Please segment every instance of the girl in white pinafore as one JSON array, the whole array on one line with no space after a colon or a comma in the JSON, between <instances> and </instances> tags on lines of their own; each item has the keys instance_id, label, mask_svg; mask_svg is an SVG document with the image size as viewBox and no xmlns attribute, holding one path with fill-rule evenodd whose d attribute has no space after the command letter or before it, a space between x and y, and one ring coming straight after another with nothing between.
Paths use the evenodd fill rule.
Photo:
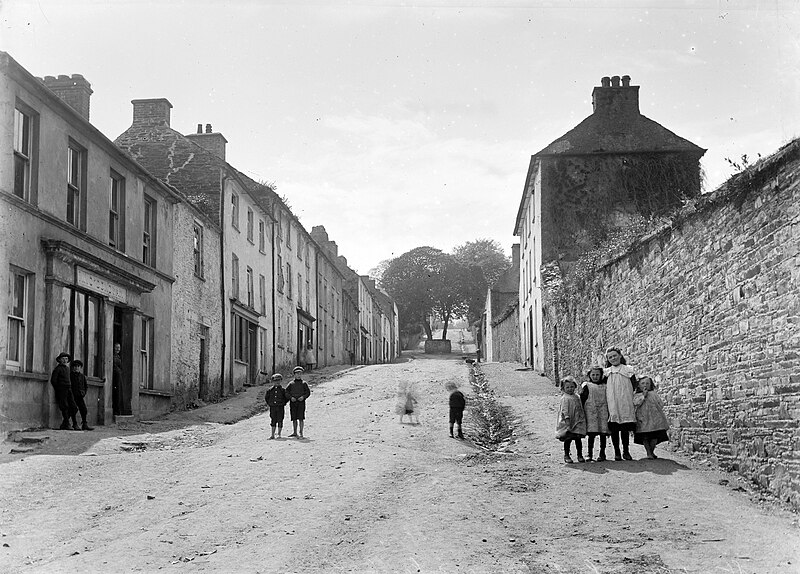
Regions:
<instances>
[{"instance_id":1,"label":"girl in white pinafore","mask_svg":"<svg viewBox=\"0 0 800 574\"><path fill-rule=\"evenodd\" d=\"M636 416L633 398L637 385L635 374L632 368L628 366L619 348L609 348L606 352L606 367L603 372L606 379L606 393L609 416L608 424L615 453L615 460L632 460L629 450L630 433L636 430ZM622 443L622 451L620 454L620 438Z\"/></svg>"},{"instance_id":2,"label":"girl in white pinafore","mask_svg":"<svg viewBox=\"0 0 800 574\"><path fill-rule=\"evenodd\" d=\"M582 383L580 396L582 400L587 423L588 449L587 461L593 461L594 441L596 436L600 436L600 445L598 461L606 461L606 437L610 434L608 426L609 413L607 404L606 387L603 368L599 366L593 366L587 373L587 381Z\"/></svg>"}]
</instances>

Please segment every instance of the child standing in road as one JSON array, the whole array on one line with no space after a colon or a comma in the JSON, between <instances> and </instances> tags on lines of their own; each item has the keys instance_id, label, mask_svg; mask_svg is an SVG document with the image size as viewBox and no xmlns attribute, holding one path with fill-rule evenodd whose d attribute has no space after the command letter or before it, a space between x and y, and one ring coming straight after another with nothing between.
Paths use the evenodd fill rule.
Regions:
<instances>
[{"instance_id":1,"label":"child standing in road","mask_svg":"<svg viewBox=\"0 0 800 574\"><path fill-rule=\"evenodd\" d=\"M454 439L454 424L457 424L457 438L463 439L462 427L463 413L466 402L465 397L454 382L448 382L445 387L449 393L449 429L450 437Z\"/></svg>"},{"instance_id":2,"label":"child standing in road","mask_svg":"<svg viewBox=\"0 0 800 574\"><path fill-rule=\"evenodd\" d=\"M606 350L606 367L603 372L606 380L606 395L609 414L608 425L615 453L615 461L632 460L629 450L630 433L636 430L636 418L633 400L633 396L637 386L636 377L632 368L628 366L619 348L613 347ZM620 453L620 438L622 443L622 453Z\"/></svg>"},{"instance_id":3,"label":"child standing in road","mask_svg":"<svg viewBox=\"0 0 800 574\"><path fill-rule=\"evenodd\" d=\"M400 423L403 423L403 416L407 415L409 418L409 423L414 425L414 417L415 407L418 402L415 395L415 391L412 383L401 382L398 388L398 401L396 409L397 412L400 416ZM417 425L419 422L418 415L417 417Z\"/></svg>"},{"instance_id":4,"label":"child standing in road","mask_svg":"<svg viewBox=\"0 0 800 574\"><path fill-rule=\"evenodd\" d=\"M293 432L289 437L298 437L298 422L299 424L299 438L303 438L306 399L310 396L311 392L307 383L303 381L302 376L304 370L301 366L297 366L293 369L294 379L286 388L286 394L290 402L290 416L293 426Z\"/></svg>"},{"instance_id":5,"label":"child standing in road","mask_svg":"<svg viewBox=\"0 0 800 574\"><path fill-rule=\"evenodd\" d=\"M271 434L270 439L275 439L275 433L277 427L277 437L281 439L281 435L285 413L285 405L287 401L287 395L281 383L283 378L281 374L277 373L272 375L271 379L273 386L266 391L265 399L270 408L271 428Z\"/></svg>"},{"instance_id":6,"label":"child standing in road","mask_svg":"<svg viewBox=\"0 0 800 574\"><path fill-rule=\"evenodd\" d=\"M606 396L606 383L603 377L603 368L599 366L593 366L587 373L587 381L582 384L580 396L584 409L587 425L588 446L587 461L593 461L593 453L595 437L600 436L600 448L597 461L606 461L606 438L609 434L608 423L609 414Z\"/></svg>"},{"instance_id":7,"label":"child standing in road","mask_svg":"<svg viewBox=\"0 0 800 574\"><path fill-rule=\"evenodd\" d=\"M638 383L639 392L636 393L633 399L636 412L636 430L634 436L634 442L643 445L646 451L648 459L657 459L654 450L658 443L670 441L668 435L669 423L663 409L663 402L656 391L654 383L650 377L642 377Z\"/></svg>"},{"instance_id":8,"label":"child standing in road","mask_svg":"<svg viewBox=\"0 0 800 574\"><path fill-rule=\"evenodd\" d=\"M580 398L575 393L578 384L573 377L568 376L562 379L560 387L562 392L557 421L556 432L556 438L564 442L564 461L569 464L573 463L570 453L570 444L575 441L578 462L585 462L582 452L582 437L586 435L586 421Z\"/></svg>"}]
</instances>

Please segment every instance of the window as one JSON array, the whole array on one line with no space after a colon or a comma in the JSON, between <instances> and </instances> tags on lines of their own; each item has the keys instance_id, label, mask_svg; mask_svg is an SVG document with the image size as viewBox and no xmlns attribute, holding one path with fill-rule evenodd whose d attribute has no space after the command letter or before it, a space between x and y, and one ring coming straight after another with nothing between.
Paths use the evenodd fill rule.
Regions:
<instances>
[{"instance_id":1,"label":"window","mask_svg":"<svg viewBox=\"0 0 800 574\"><path fill-rule=\"evenodd\" d=\"M276 234L279 245L282 242L283 238L283 234L282 217L280 213L279 212L276 224L277 226L277 232Z\"/></svg>"},{"instance_id":2,"label":"window","mask_svg":"<svg viewBox=\"0 0 800 574\"><path fill-rule=\"evenodd\" d=\"M6 368L13 370L25 371L28 360L28 345L33 333L27 328L32 324L29 314L32 310L30 299L32 292L33 275L28 274L21 270L12 268L10 273L9 290L8 333Z\"/></svg>"},{"instance_id":3,"label":"window","mask_svg":"<svg viewBox=\"0 0 800 574\"><path fill-rule=\"evenodd\" d=\"M247 286L246 284L247 292L247 305L254 308L254 279L252 267L246 266L246 276Z\"/></svg>"},{"instance_id":4,"label":"window","mask_svg":"<svg viewBox=\"0 0 800 574\"><path fill-rule=\"evenodd\" d=\"M204 263L203 240L203 228L200 224L195 222L194 227L194 241L193 246L194 268L194 272L197 277L202 278L204 277Z\"/></svg>"},{"instance_id":5,"label":"window","mask_svg":"<svg viewBox=\"0 0 800 574\"><path fill-rule=\"evenodd\" d=\"M248 338L249 322L239 315L234 315L234 359L241 362L248 362L249 358L249 336Z\"/></svg>"},{"instance_id":6,"label":"window","mask_svg":"<svg viewBox=\"0 0 800 574\"><path fill-rule=\"evenodd\" d=\"M287 221L286 234L286 244L287 248L291 249L292 248L291 235L291 230L292 228L291 221Z\"/></svg>"},{"instance_id":7,"label":"window","mask_svg":"<svg viewBox=\"0 0 800 574\"><path fill-rule=\"evenodd\" d=\"M277 264L276 268L277 272L277 284L276 286L279 293L284 293L284 286L285 280L283 270L282 256L278 255L277 258Z\"/></svg>"},{"instance_id":8,"label":"window","mask_svg":"<svg viewBox=\"0 0 800 574\"><path fill-rule=\"evenodd\" d=\"M292 293L292 269L291 264L287 263L286 266L286 277L287 285L286 283L287 295L287 299L292 299L293 294Z\"/></svg>"},{"instance_id":9,"label":"window","mask_svg":"<svg viewBox=\"0 0 800 574\"><path fill-rule=\"evenodd\" d=\"M278 330L277 337L277 343L279 347L283 348L284 339L283 334L283 323L284 325L283 316L283 310L279 308L278 313L278 317L277 326Z\"/></svg>"},{"instance_id":10,"label":"window","mask_svg":"<svg viewBox=\"0 0 800 574\"><path fill-rule=\"evenodd\" d=\"M247 213L247 231L246 229L247 236L247 240L252 244L254 240L254 213L252 209L248 208Z\"/></svg>"},{"instance_id":11,"label":"window","mask_svg":"<svg viewBox=\"0 0 800 574\"><path fill-rule=\"evenodd\" d=\"M101 299L93 295L72 289L65 289L64 297L69 297L70 303L70 347L73 358L80 359L84 362L84 374L87 376L102 377L102 361L100 357L102 326L102 315Z\"/></svg>"},{"instance_id":12,"label":"window","mask_svg":"<svg viewBox=\"0 0 800 574\"><path fill-rule=\"evenodd\" d=\"M70 142L68 149L67 194L66 221L76 227L82 227L81 215L82 211L82 205L85 200L85 189L86 181L85 177L86 159L86 155L85 150Z\"/></svg>"},{"instance_id":13,"label":"window","mask_svg":"<svg viewBox=\"0 0 800 574\"><path fill-rule=\"evenodd\" d=\"M33 142L33 116L15 108L14 117L14 142L13 146L14 162L14 182L13 193L19 197L29 201L30 195L32 146Z\"/></svg>"},{"instance_id":14,"label":"window","mask_svg":"<svg viewBox=\"0 0 800 574\"><path fill-rule=\"evenodd\" d=\"M259 248L260 252L265 253L265 224L264 220L259 219Z\"/></svg>"},{"instance_id":15,"label":"window","mask_svg":"<svg viewBox=\"0 0 800 574\"><path fill-rule=\"evenodd\" d=\"M300 229L298 227L297 236L297 255L298 259L302 259L302 253L303 249L302 236L301 237Z\"/></svg>"},{"instance_id":16,"label":"window","mask_svg":"<svg viewBox=\"0 0 800 574\"><path fill-rule=\"evenodd\" d=\"M304 299L303 294L303 289L302 276L299 272L297 275L298 295L298 306L302 307L303 299ZM307 306L305 310L308 310Z\"/></svg>"},{"instance_id":17,"label":"window","mask_svg":"<svg viewBox=\"0 0 800 574\"><path fill-rule=\"evenodd\" d=\"M305 264L307 268L310 268L309 247L308 242L305 246Z\"/></svg>"},{"instance_id":18,"label":"window","mask_svg":"<svg viewBox=\"0 0 800 574\"><path fill-rule=\"evenodd\" d=\"M259 275L259 292L260 308L260 312L262 315L266 315L266 284L264 275Z\"/></svg>"},{"instance_id":19,"label":"window","mask_svg":"<svg viewBox=\"0 0 800 574\"><path fill-rule=\"evenodd\" d=\"M141 378L140 383L140 388L153 389L152 363L151 350L151 340L153 332L152 325L152 319L145 317L141 317L140 355L140 374Z\"/></svg>"},{"instance_id":20,"label":"window","mask_svg":"<svg viewBox=\"0 0 800 574\"><path fill-rule=\"evenodd\" d=\"M307 278L306 282L305 303L305 307L308 311L309 310L311 309L310 304L310 282Z\"/></svg>"},{"instance_id":21,"label":"window","mask_svg":"<svg viewBox=\"0 0 800 574\"><path fill-rule=\"evenodd\" d=\"M155 268L155 250L156 226L155 215L156 217L155 201L145 195L143 206L143 230L142 259L143 263Z\"/></svg>"},{"instance_id":22,"label":"window","mask_svg":"<svg viewBox=\"0 0 800 574\"><path fill-rule=\"evenodd\" d=\"M234 228L238 230L239 228L239 197L236 193L232 193L231 198L231 223Z\"/></svg>"},{"instance_id":23,"label":"window","mask_svg":"<svg viewBox=\"0 0 800 574\"><path fill-rule=\"evenodd\" d=\"M231 293L232 297L238 299L239 297L239 261L238 257L234 254L232 254L231 267Z\"/></svg>"},{"instance_id":24,"label":"window","mask_svg":"<svg viewBox=\"0 0 800 574\"><path fill-rule=\"evenodd\" d=\"M110 178L109 203L109 246L124 252L124 230L125 182L124 178L112 170Z\"/></svg>"}]
</instances>

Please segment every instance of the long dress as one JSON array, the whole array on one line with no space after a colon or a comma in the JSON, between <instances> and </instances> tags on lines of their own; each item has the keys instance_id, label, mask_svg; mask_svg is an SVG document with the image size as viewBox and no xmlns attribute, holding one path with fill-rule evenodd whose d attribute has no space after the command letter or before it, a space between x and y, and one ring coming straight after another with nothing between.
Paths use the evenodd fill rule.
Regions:
<instances>
[{"instance_id":1,"label":"long dress","mask_svg":"<svg viewBox=\"0 0 800 574\"><path fill-rule=\"evenodd\" d=\"M633 401L634 390L632 380L635 375L633 369L626 365L620 365L604 368L604 375L607 380L606 393L609 416L608 422L630 430L634 430L636 417Z\"/></svg>"},{"instance_id":2,"label":"long dress","mask_svg":"<svg viewBox=\"0 0 800 574\"><path fill-rule=\"evenodd\" d=\"M582 395L586 392L586 400L584 404L584 409L587 425L587 434L592 435L610 435L608 426L609 414L606 393L606 385L589 382L585 382L581 385L583 386Z\"/></svg>"},{"instance_id":3,"label":"long dress","mask_svg":"<svg viewBox=\"0 0 800 574\"><path fill-rule=\"evenodd\" d=\"M572 394L570 395L562 394L557 417L556 433L558 439L564 441L578 438L579 439L586 435L586 421L581 401L578 395Z\"/></svg>"},{"instance_id":4,"label":"long dress","mask_svg":"<svg viewBox=\"0 0 800 574\"><path fill-rule=\"evenodd\" d=\"M643 444L645 440L656 440L657 443L670 441L667 432L669 428L669 423L663 409L663 402L658 394L654 389L645 393L636 393L633 400L635 405L636 413L636 430L634 436L634 442L638 444Z\"/></svg>"}]
</instances>

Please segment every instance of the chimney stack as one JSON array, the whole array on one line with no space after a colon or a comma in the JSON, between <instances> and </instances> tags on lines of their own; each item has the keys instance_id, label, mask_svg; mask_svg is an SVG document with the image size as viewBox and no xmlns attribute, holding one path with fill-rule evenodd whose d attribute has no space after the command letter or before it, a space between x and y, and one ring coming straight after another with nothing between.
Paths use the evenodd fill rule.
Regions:
<instances>
[{"instance_id":1,"label":"chimney stack","mask_svg":"<svg viewBox=\"0 0 800 574\"><path fill-rule=\"evenodd\" d=\"M518 270L520 265L520 245L521 244L517 243L512 245L512 269Z\"/></svg>"},{"instance_id":2,"label":"chimney stack","mask_svg":"<svg viewBox=\"0 0 800 574\"><path fill-rule=\"evenodd\" d=\"M189 134L185 136L196 144L217 156L222 160L226 160L226 145L227 141L221 133L214 133L211 124L207 123L205 126L205 134L202 130L202 124L197 124L197 133Z\"/></svg>"},{"instance_id":3,"label":"chimney stack","mask_svg":"<svg viewBox=\"0 0 800 574\"><path fill-rule=\"evenodd\" d=\"M630 76L624 76L602 77L601 86L595 87L592 93L593 110L595 114L630 116L639 115L639 86L630 86Z\"/></svg>"},{"instance_id":4,"label":"chimney stack","mask_svg":"<svg viewBox=\"0 0 800 574\"><path fill-rule=\"evenodd\" d=\"M93 92L91 85L81 74L73 74L72 76L60 75L57 78L53 76L47 76L42 80L43 84L62 100L79 113L85 120L89 121L90 105L90 97Z\"/></svg>"},{"instance_id":5,"label":"chimney stack","mask_svg":"<svg viewBox=\"0 0 800 574\"><path fill-rule=\"evenodd\" d=\"M166 98L155 98L153 99L140 99L132 100L133 108L133 126L170 126L170 112L172 105Z\"/></svg>"}]
</instances>

